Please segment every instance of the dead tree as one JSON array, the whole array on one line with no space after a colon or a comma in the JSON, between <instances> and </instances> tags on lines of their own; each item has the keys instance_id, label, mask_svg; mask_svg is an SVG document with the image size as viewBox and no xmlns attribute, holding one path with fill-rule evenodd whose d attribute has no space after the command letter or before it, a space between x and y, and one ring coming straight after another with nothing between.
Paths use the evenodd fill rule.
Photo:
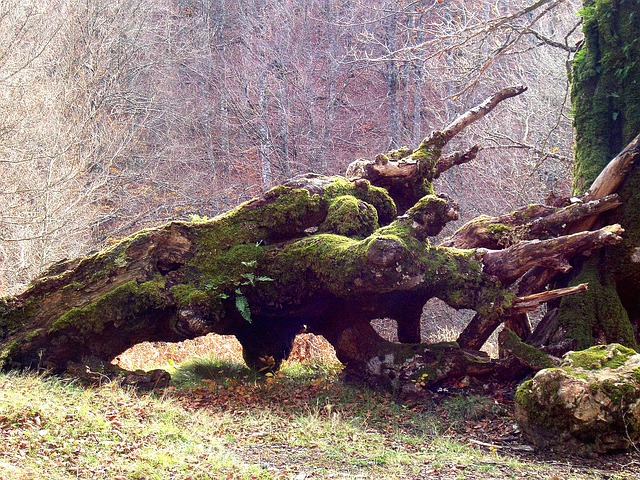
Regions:
<instances>
[{"instance_id":1,"label":"dead tree","mask_svg":"<svg viewBox=\"0 0 640 480\"><path fill-rule=\"evenodd\" d=\"M569 259L586 251L621 242L622 227L615 225L592 231L572 231L572 226L618 203L614 196L565 207L531 206L501 217L474 220L438 246L429 241L450 221L459 218L456 202L433 191L432 180L450 168L473 159L480 148L443 155L443 149L454 136L497 106L501 101L526 91L522 86L505 88L443 129L430 134L416 149L401 149L351 164L345 177L329 177L310 174L297 177L222 215L202 222L174 222L137 233L98 253L54 264L19 295L0 299L0 363L3 368L42 368L54 372L102 369L113 374L109 361L128 348L143 341L178 341L212 333L235 335L242 344L247 365L260 371L275 370L291 351L294 336L304 329L325 336L351 375L382 387L406 390L427 387L458 378L510 378L526 369L541 368L549 363L547 356L507 332L503 335L513 358L495 361L478 351L489 335L505 320L514 318L548 300L584 291L586 285L549 292L544 285L523 289L520 280L535 268L561 273L569 270ZM473 309L477 314L454 344L421 344L419 326L423 305L434 296L456 309ZM378 317L397 320L400 343L392 343L380 338L369 323Z\"/></svg>"}]
</instances>

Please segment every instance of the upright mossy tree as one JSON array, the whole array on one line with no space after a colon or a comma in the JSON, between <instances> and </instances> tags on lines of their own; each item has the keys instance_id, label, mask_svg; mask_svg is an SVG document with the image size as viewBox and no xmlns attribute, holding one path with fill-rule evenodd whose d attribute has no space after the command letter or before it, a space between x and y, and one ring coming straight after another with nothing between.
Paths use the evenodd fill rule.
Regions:
<instances>
[{"instance_id":1,"label":"upright mossy tree","mask_svg":"<svg viewBox=\"0 0 640 480\"><path fill-rule=\"evenodd\" d=\"M616 156L640 131L640 0L585 0L582 14L585 39L574 59L571 79L576 137L576 159L574 177L574 193L578 195L583 193L612 158ZM578 266L573 282L578 283L588 282L591 288L587 295L562 299L559 320L578 348L585 348L596 343L618 342L634 348L638 346L638 328L640 324L640 168L636 165L628 174L619 192L622 206L608 214L606 221L620 223L626 231L624 243L600 251Z\"/></svg>"}]
</instances>

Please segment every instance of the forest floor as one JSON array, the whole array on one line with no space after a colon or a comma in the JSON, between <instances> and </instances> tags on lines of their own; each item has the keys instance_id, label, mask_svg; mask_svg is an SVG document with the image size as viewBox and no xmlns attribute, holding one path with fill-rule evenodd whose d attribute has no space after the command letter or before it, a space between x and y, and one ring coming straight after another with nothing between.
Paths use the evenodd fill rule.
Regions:
<instances>
[{"instance_id":1,"label":"forest floor","mask_svg":"<svg viewBox=\"0 0 640 480\"><path fill-rule=\"evenodd\" d=\"M173 370L172 385L149 393L126 389L110 382L88 388L70 379L13 373L0 375L0 478L8 480L89 478L116 480L149 479L379 479L636 479L640 473L640 452L589 459L563 456L533 450L522 438L512 417L514 388L488 386L474 393L462 388L436 392L419 402L399 402L390 395L346 384L340 380L340 367L324 345L310 337L298 343L292 359L275 377L257 377L239 363L239 346L225 340L204 339L182 347L164 344L143 344L119 358L122 365L131 368L164 366ZM215 357L203 357L201 350L216 353ZM200 354L200 359L185 359Z\"/></svg>"}]
</instances>

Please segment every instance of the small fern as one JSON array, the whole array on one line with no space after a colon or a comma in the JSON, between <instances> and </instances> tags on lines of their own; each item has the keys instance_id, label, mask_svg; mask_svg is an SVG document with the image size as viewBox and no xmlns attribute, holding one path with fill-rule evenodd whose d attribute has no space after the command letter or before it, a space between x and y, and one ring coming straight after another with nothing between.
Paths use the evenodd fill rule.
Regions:
<instances>
[{"instance_id":1,"label":"small fern","mask_svg":"<svg viewBox=\"0 0 640 480\"><path fill-rule=\"evenodd\" d=\"M240 288L244 286L254 287L257 282L262 282L273 281L272 278L265 276L256 276L254 272L257 263L256 259L251 261L243 261L240 263L252 270L239 275L242 279L238 287L235 291L235 304L238 311L241 315L248 323L252 323L252 318L248 300Z\"/></svg>"},{"instance_id":2,"label":"small fern","mask_svg":"<svg viewBox=\"0 0 640 480\"><path fill-rule=\"evenodd\" d=\"M235 294L236 292L235 303L236 307L239 312L242 316L248 323L252 323L251 313L248 301L246 297L241 293L240 289L236 289Z\"/></svg>"}]
</instances>

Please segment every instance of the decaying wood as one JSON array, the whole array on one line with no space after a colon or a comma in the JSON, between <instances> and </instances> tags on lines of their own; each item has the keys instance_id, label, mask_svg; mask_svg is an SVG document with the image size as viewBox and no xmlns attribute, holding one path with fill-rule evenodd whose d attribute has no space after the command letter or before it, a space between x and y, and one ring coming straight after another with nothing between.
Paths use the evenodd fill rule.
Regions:
<instances>
[{"instance_id":1,"label":"decaying wood","mask_svg":"<svg viewBox=\"0 0 640 480\"><path fill-rule=\"evenodd\" d=\"M405 148L388 152L371 160L361 159L350 164L345 175L350 180L366 179L373 184L387 188L398 205L401 214L421 197L416 195L416 186L420 186L424 180L430 182L451 167L470 161L478 154L479 147L475 146L464 153L452 153L443 157L441 152L447 143L469 125L485 116L504 100L518 95L527 90L525 86L515 86L502 89L479 105L461 115L443 129L434 131L422 141L415 150Z\"/></svg>"},{"instance_id":2,"label":"decaying wood","mask_svg":"<svg viewBox=\"0 0 640 480\"><path fill-rule=\"evenodd\" d=\"M511 309L517 312L525 312L533 310L545 303L567 296L582 293L588 290L588 284L584 283L573 287L569 287L541 292L523 297L519 297L515 299L511 307Z\"/></svg>"},{"instance_id":3,"label":"decaying wood","mask_svg":"<svg viewBox=\"0 0 640 480\"><path fill-rule=\"evenodd\" d=\"M622 241L622 235L624 231L621 226L616 224L596 231L582 232L547 240L522 241L504 250L490 250L485 253L483 261L487 273L493 274L505 282L512 282L534 267L541 267L566 273L572 267L567 260L579 253L595 248L618 244Z\"/></svg>"},{"instance_id":4,"label":"decaying wood","mask_svg":"<svg viewBox=\"0 0 640 480\"><path fill-rule=\"evenodd\" d=\"M620 186L624 181L631 168L632 168L640 154L640 133L615 157L611 160L594 181L584 197L588 200L593 200L601 198L617 191Z\"/></svg>"},{"instance_id":5,"label":"decaying wood","mask_svg":"<svg viewBox=\"0 0 640 480\"><path fill-rule=\"evenodd\" d=\"M450 237L441 242L439 245L460 248L480 248L499 249L508 247L519 241L559 236L577 232L574 226L585 219L613 209L620 205L620 200L615 193L602 198L584 202L579 201L562 208L545 205L530 205L498 217L479 217L464 225Z\"/></svg>"},{"instance_id":6,"label":"decaying wood","mask_svg":"<svg viewBox=\"0 0 640 480\"><path fill-rule=\"evenodd\" d=\"M482 118L489 113L504 100L514 97L523 93L528 89L524 84L505 88L493 95L477 106L461 115L448 125L442 131L435 131L422 141L418 149L435 146L441 148L468 126Z\"/></svg>"},{"instance_id":7,"label":"decaying wood","mask_svg":"<svg viewBox=\"0 0 640 480\"><path fill-rule=\"evenodd\" d=\"M614 157L596 179L585 195L580 198L577 202L533 223L531 233L541 235L548 231L557 232L557 226L562 227L562 231L569 234L588 230L593 227L598 217L603 213L617 207L621 204L616 192L635 163L640 152L640 134L620 153ZM546 345L547 350L559 354L574 347L571 342L567 343L561 338L555 339L555 346L547 344L551 341L550 336L558 327L555 317L551 312L538 325L536 330L532 333L527 316L523 314L513 316L506 320L506 325L518 334L520 338L527 339L537 346ZM539 291L552 281L557 274L556 270L537 267L526 274L520 282L519 289L519 294L524 295Z\"/></svg>"},{"instance_id":8,"label":"decaying wood","mask_svg":"<svg viewBox=\"0 0 640 480\"><path fill-rule=\"evenodd\" d=\"M499 277L503 282L511 283L535 267L542 268L546 271L551 270L566 272L571 268L568 259L582 252L596 248L621 243L623 230L619 225L612 225L596 231L583 232L547 240L523 241L503 250L490 250L485 253L483 260L486 271ZM457 340L462 348L480 349L489 337L506 318L501 318L479 312L472 319L461 333ZM519 313L519 311L507 312L507 316Z\"/></svg>"},{"instance_id":9,"label":"decaying wood","mask_svg":"<svg viewBox=\"0 0 640 480\"><path fill-rule=\"evenodd\" d=\"M492 332L506 319L518 335L524 332L513 318L543 302L582 291L578 288L543 292L546 284L518 280L538 271L568 271L570 259L584 251L618 243L623 230L618 225L566 235L574 223L620 204L615 195L565 207L531 206L503 216L473 220L440 245L434 245L427 239L438 234L447 223L458 218L457 203L444 195L434 195L431 180L450 168L474 159L480 148L476 145L464 153L443 154L442 148L465 127L486 115L502 101L524 92L527 88L510 86L423 140L416 150L401 149L351 164L345 178L310 174L298 176L227 213L206 222L174 222L130 236L102 252L52 265L19 296L0 298L0 368L45 368L54 372L104 369L107 375L122 374L108 362L132 345L145 341L178 341L211 333L234 334L242 345L246 364L259 371L274 371L290 353L295 335L304 330L327 337L349 374L388 388L411 391L466 377L481 379L514 377L531 367L526 359L493 361L478 351ZM459 337L459 344L420 345L420 319L423 308L430 298L438 298L454 308L476 310L476 315ZM380 339L369 323L379 317L397 321L399 345ZM527 350L510 337L515 353ZM147 382L167 379L156 372Z\"/></svg>"},{"instance_id":10,"label":"decaying wood","mask_svg":"<svg viewBox=\"0 0 640 480\"><path fill-rule=\"evenodd\" d=\"M460 151L451 152L453 153L441 157L436 164L435 171L433 175L433 179L437 179L442 174L455 166L464 164L473 161L480 150L480 145L476 145L464 152Z\"/></svg>"}]
</instances>

